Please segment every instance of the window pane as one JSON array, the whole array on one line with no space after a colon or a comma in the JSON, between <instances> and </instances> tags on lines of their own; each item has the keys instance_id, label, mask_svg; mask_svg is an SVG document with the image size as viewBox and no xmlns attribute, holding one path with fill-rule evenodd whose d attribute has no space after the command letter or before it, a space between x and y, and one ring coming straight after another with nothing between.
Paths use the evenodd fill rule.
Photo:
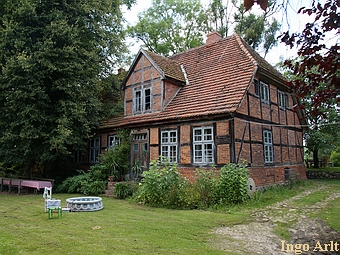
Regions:
<instances>
[{"instance_id":1,"label":"window pane","mask_svg":"<svg viewBox=\"0 0 340 255\"><path fill-rule=\"evenodd\" d=\"M213 162L213 145L211 144L205 144L205 151L204 149L205 157L205 161L206 163L210 163Z\"/></svg>"},{"instance_id":2,"label":"window pane","mask_svg":"<svg viewBox=\"0 0 340 255\"><path fill-rule=\"evenodd\" d=\"M194 132L194 141L201 141L202 139L202 133L201 129L195 129Z\"/></svg>"},{"instance_id":3,"label":"window pane","mask_svg":"<svg viewBox=\"0 0 340 255\"><path fill-rule=\"evenodd\" d=\"M151 90L149 89L145 89L145 110L150 110L151 108Z\"/></svg>"},{"instance_id":4,"label":"window pane","mask_svg":"<svg viewBox=\"0 0 340 255\"><path fill-rule=\"evenodd\" d=\"M171 163L173 163L177 162L177 153L176 146L170 146L170 152L169 159Z\"/></svg>"},{"instance_id":5,"label":"window pane","mask_svg":"<svg viewBox=\"0 0 340 255\"><path fill-rule=\"evenodd\" d=\"M177 141L177 135L175 131L171 131L170 134L170 141L168 142L172 143L176 143Z\"/></svg>"},{"instance_id":6,"label":"window pane","mask_svg":"<svg viewBox=\"0 0 340 255\"><path fill-rule=\"evenodd\" d=\"M204 129L204 140L207 141L211 141L212 139L212 130L211 128L208 128Z\"/></svg>"},{"instance_id":7,"label":"window pane","mask_svg":"<svg viewBox=\"0 0 340 255\"><path fill-rule=\"evenodd\" d=\"M141 91L136 91L135 94L135 111L139 111L143 110L141 108L142 105L141 104Z\"/></svg>"},{"instance_id":8,"label":"window pane","mask_svg":"<svg viewBox=\"0 0 340 255\"><path fill-rule=\"evenodd\" d=\"M168 143L168 133L166 132L162 132L162 143Z\"/></svg>"},{"instance_id":9,"label":"window pane","mask_svg":"<svg viewBox=\"0 0 340 255\"><path fill-rule=\"evenodd\" d=\"M195 145L194 148L195 152L194 159L195 162L203 162L202 157L203 156L202 145Z\"/></svg>"}]
</instances>

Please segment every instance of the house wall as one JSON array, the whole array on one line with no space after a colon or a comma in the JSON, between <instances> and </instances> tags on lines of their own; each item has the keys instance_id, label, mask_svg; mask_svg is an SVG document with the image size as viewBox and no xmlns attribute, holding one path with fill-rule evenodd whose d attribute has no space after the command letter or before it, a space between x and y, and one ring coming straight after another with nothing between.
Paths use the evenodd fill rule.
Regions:
<instances>
[{"instance_id":1,"label":"house wall","mask_svg":"<svg viewBox=\"0 0 340 255\"><path fill-rule=\"evenodd\" d=\"M293 102L291 96L288 96L288 107L284 108L278 105L278 88L268 82L270 103L264 103L259 96L255 92L255 87L254 83L251 84L237 112L239 118L235 118L235 134L236 162L247 161L250 166L250 173L257 186L263 186L274 183L285 182L285 170L289 169L294 177L301 179L306 179L305 168L303 158L302 129L297 113L292 110ZM273 146L273 163L269 164L264 163L263 129L264 129L272 132Z\"/></svg>"},{"instance_id":2,"label":"house wall","mask_svg":"<svg viewBox=\"0 0 340 255\"><path fill-rule=\"evenodd\" d=\"M162 130L171 129L177 129L178 139L177 163L182 173L187 177L191 178L194 174L195 168L208 168L211 166L196 164L193 161L193 129L196 127L202 127L209 126L213 127L214 137L214 164L217 169L230 162L238 163L245 162L249 165L250 175L254 180L258 187L285 182L286 180L285 173L288 169L294 178L304 179L306 178L303 160L302 131L297 114L290 108L293 104L292 99L289 97L289 107L286 109L279 107L277 94L278 90L275 86L269 84L270 96L270 103L263 103L259 96L255 95L254 84L251 85L234 117L230 116L226 116L217 120L182 123L170 126L165 125L150 128L150 160L157 159L161 152L161 142L160 135ZM272 136L273 163L265 163L263 130L271 131Z\"/></svg>"},{"instance_id":3,"label":"house wall","mask_svg":"<svg viewBox=\"0 0 340 255\"><path fill-rule=\"evenodd\" d=\"M166 80L162 75L143 54L136 62L135 68L128 78L125 87L125 116L130 116L134 114L133 110L134 92L134 88L139 88L143 86L150 86L152 95L151 96L152 108L150 112L158 112L164 109L165 106L169 103L179 90L180 86L176 84L170 80Z\"/></svg>"}]
</instances>

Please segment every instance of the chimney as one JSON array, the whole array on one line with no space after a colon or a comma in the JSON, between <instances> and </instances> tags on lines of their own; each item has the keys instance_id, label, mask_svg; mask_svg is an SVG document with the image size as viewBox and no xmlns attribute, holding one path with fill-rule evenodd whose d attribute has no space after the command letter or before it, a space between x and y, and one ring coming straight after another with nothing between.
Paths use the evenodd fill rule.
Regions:
<instances>
[{"instance_id":1,"label":"chimney","mask_svg":"<svg viewBox=\"0 0 340 255\"><path fill-rule=\"evenodd\" d=\"M207 35L206 44L206 45L214 43L220 40L221 38L222 40L222 36L217 32L215 31L213 32L212 32Z\"/></svg>"}]
</instances>

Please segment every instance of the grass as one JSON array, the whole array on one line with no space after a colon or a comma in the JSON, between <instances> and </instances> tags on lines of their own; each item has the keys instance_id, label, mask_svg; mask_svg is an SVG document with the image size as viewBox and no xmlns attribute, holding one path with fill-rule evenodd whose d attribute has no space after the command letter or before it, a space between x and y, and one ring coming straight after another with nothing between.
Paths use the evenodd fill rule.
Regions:
<instances>
[{"instance_id":1,"label":"grass","mask_svg":"<svg viewBox=\"0 0 340 255\"><path fill-rule=\"evenodd\" d=\"M229 254L214 247L211 240L215 240L216 236L212 232L213 228L223 226L246 223L250 220L249 213L301 193L311 185L317 186L320 181L306 181L289 188L278 187L269 189L259 194L245 204L216 209L212 211L190 210L173 210L161 208L154 208L133 204L127 201L103 197L104 209L96 212L72 213L64 213L61 219L48 219L48 215L44 211L44 201L41 195L9 195L5 192L0 193L0 255L15 254L33 255L40 254L128 254ZM340 221L339 217L340 199L336 199L320 211L320 216L334 228L340 232ZM277 230L279 235L288 240L286 225L281 225ZM67 194L54 194L54 198L61 200L64 207L66 198L76 196ZM340 181L330 181L332 187L340 191ZM312 201L321 200L325 197L321 196Z\"/></svg>"},{"instance_id":2,"label":"grass","mask_svg":"<svg viewBox=\"0 0 340 255\"><path fill-rule=\"evenodd\" d=\"M170 210L159 208L151 208L132 204L126 201L103 197L104 210L95 212L73 213L64 213L62 219L48 219L48 215L44 211L44 202L42 197L29 195L15 196L2 193L0 197L0 244L0 254L116 254L224 254L223 252L208 245L208 241L211 237L209 233L213 227L224 225L231 225L245 221L246 215L241 213L231 214L202 211ZM65 203L66 198L71 196L66 194L54 194L55 199L60 199Z\"/></svg>"}]
</instances>

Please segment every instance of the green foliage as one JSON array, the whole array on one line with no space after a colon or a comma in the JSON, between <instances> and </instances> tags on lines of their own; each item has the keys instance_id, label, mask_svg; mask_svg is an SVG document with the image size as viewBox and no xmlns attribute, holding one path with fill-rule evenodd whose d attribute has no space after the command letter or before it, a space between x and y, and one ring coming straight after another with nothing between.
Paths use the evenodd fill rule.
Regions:
<instances>
[{"instance_id":1,"label":"green foliage","mask_svg":"<svg viewBox=\"0 0 340 255\"><path fill-rule=\"evenodd\" d=\"M138 188L137 184L134 182L120 182L114 185L114 194L117 198L121 199L125 199L129 197L132 197L137 190Z\"/></svg>"},{"instance_id":2,"label":"green foliage","mask_svg":"<svg viewBox=\"0 0 340 255\"><path fill-rule=\"evenodd\" d=\"M220 177L217 182L216 187L215 193L216 199L220 204L233 204L245 202L249 198L247 184L248 186L249 170L243 165L238 165L230 163L222 167L220 171Z\"/></svg>"},{"instance_id":3,"label":"green foliage","mask_svg":"<svg viewBox=\"0 0 340 255\"><path fill-rule=\"evenodd\" d=\"M74 176L66 179L57 188L57 192L61 192L74 193L78 192L87 195L95 195L102 194L104 191L108 176L113 176L117 178L124 176L127 172L129 168L129 163L128 159L130 150L129 135L129 130L120 130L117 136L121 139L121 143L108 150L106 153L101 155L99 159L99 163L90 167L90 171L86 172L79 170L79 175Z\"/></svg>"},{"instance_id":4,"label":"green foliage","mask_svg":"<svg viewBox=\"0 0 340 255\"><path fill-rule=\"evenodd\" d=\"M218 180L218 176L216 171L213 167L213 169L203 170L205 169L197 169L196 172L193 184L193 191L191 192L197 192L198 196L197 197L197 206L200 208L206 208L212 206L216 203L215 194L216 187Z\"/></svg>"},{"instance_id":5,"label":"green foliage","mask_svg":"<svg viewBox=\"0 0 340 255\"><path fill-rule=\"evenodd\" d=\"M130 165L129 161L130 145L130 131L123 129L118 132L118 136L121 141L119 145L115 145L114 147L107 150L107 152L101 155L99 161L100 161L99 165L103 166L103 170L102 172L105 176L106 179L109 176L113 176L117 178L122 178L126 173L127 175Z\"/></svg>"},{"instance_id":6,"label":"green foliage","mask_svg":"<svg viewBox=\"0 0 340 255\"><path fill-rule=\"evenodd\" d=\"M197 170L193 183L180 175L176 164L172 165L167 161L163 162L161 157L159 160L151 162L149 171L143 172L143 178L139 187L139 191L135 197L136 201L145 204L153 206L161 206L175 208L207 208L217 206L222 206L228 204L233 204L245 202L249 198L247 186L249 172L247 168L233 164L226 165L220 170L219 174L214 168L206 170L202 169Z\"/></svg>"},{"instance_id":7,"label":"green foliage","mask_svg":"<svg viewBox=\"0 0 340 255\"><path fill-rule=\"evenodd\" d=\"M149 50L164 56L168 56L174 54L202 45L203 41L203 36L208 30L207 20L202 6L199 0L191 0L187 1L177 0L154 0L151 7L138 15L139 22L134 26L128 28L130 36L134 38L142 41Z\"/></svg>"},{"instance_id":8,"label":"green foliage","mask_svg":"<svg viewBox=\"0 0 340 255\"><path fill-rule=\"evenodd\" d=\"M148 171L144 171L142 175L143 177L141 184L139 188L139 192L137 197L137 201L154 206L181 207L182 203L182 196L181 192L183 188L185 180L181 175L178 170L176 164L171 164L166 160L160 157L158 160L153 160L150 164L150 168Z\"/></svg>"},{"instance_id":9,"label":"green foliage","mask_svg":"<svg viewBox=\"0 0 340 255\"><path fill-rule=\"evenodd\" d=\"M78 170L79 174L75 176L71 177L69 177L66 179L57 187L56 192L59 193L80 193L86 195L97 195L102 194L105 188L105 182L102 180L98 178L98 169L94 168L90 168L92 169L88 172L85 172L81 170Z\"/></svg>"},{"instance_id":10,"label":"green foliage","mask_svg":"<svg viewBox=\"0 0 340 255\"><path fill-rule=\"evenodd\" d=\"M100 108L102 104L100 82L102 77L111 72L114 65L113 60L117 61L122 58L126 47L123 42L124 35L123 31L121 5L128 4L133 1L118 1L114 3L109 0L97 1L1 1L0 6L1 23L0 40L0 154L0 161L9 164L21 163L30 166L38 162L42 164L59 160L67 160L74 150L79 150L85 147L86 139L91 130L97 127L101 120Z\"/></svg>"},{"instance_id":11,"label":"green foliage","mask_svg":"<svg viewBox=\"0 0 340 255\"><path fill-rule=\"evenodd\" d=\"M264 51L266 55L271 48L277 44L276 34L280 27L278 21L274 18L270 20L267 12L260 15L256 15L253 13L246 13L245 8L242 2L237 9L238 10L234 15L234 19L236 23L235 32L239 34L249 45L255 49L259 49L262 44ZM237 5L237 1L234 0L234 5ZM269 0L269 6L273 4Z\"/></svg>"},{"instance_id":12,"label":"green foliage","mask_svg":"<svg viewBox=\"0 0 340 255\"><path fill-rule=\"evenodd\" d=\"M131 169L132 171L132 178L135 179L141 178L141 176L143 172L144 167L140 161L139 160L135 160L134 164Z\"/></svg>"},{"instance_id":13,"label":"green foliage","mask_svg":"<svg viewBox=\"0 0 340 255\"><path fill-rule=\"evenodd\" d=\"M336 167L340 166L340 148L339 146L336 150L332 151L330 158L330 162L333 162Z\"/></svg>"}]
</instances>

